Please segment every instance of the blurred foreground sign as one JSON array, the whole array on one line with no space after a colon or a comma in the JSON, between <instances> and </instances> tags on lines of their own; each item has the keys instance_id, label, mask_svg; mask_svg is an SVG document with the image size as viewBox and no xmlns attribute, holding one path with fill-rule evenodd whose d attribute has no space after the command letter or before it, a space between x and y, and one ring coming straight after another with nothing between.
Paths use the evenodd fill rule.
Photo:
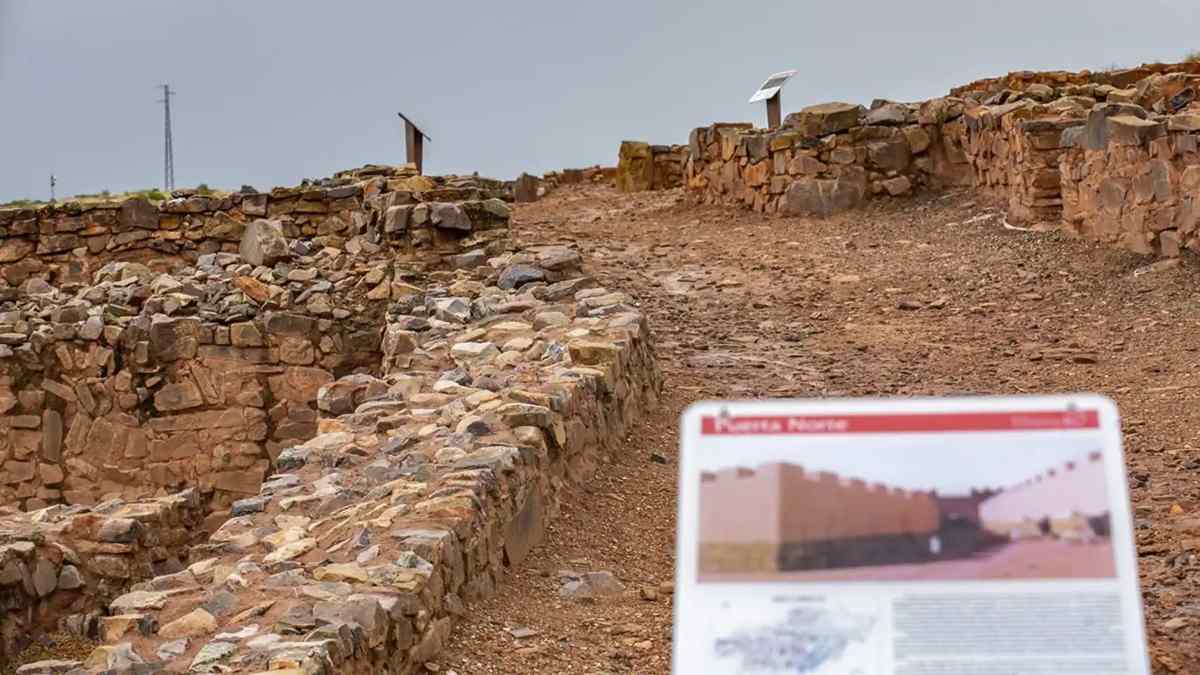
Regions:
<instances>
[{"instance_id":1,"label":"blurred foreground sign","mask_svg":"<svg viewBox=\"0 0 1200 675\"><path fill-rule=\"evenodd\" d=\"M1118 415L1110 400L1094 396L1050 396L702 403L683 415L673 670L677 674L782 673L828 675L1145 675L1149 673Z\"/></svg>"}]
</instances>

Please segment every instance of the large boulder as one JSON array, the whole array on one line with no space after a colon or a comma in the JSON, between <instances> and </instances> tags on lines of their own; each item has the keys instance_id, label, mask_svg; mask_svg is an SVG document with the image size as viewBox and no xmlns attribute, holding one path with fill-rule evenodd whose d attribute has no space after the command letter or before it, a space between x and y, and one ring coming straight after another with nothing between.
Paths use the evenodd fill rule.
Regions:
<instances>
[{"instance_id":1,"label":"large boulder","mask_svg":"<svg viewBox=\"0 0 1200 675\"><path fill-rule=\"evenodd\" d=\"M911 149L905 135L899 135L899 137L891 140L869 143L868 148L868 157L872 166L885 171L902 171L909 167L911 160Z\"/></svg>"},{"instance_id":2,"label":"large boulder","mask_svg":"<svg viewBox=\"0 0 1200 675\"><path fill-rule=\"evenodd\" d=\"M281 226L278 222L259 219L246 226L243 232L239 247L239 252L243 260L253 265L272 265L276 262L287 259L290 254L287 240Z\"/></svg>"},{"instance_id":3,"label":"large boulder","mask_svg":"<svg viewBox=\"0 0 1200 675\"><path fill-rule=\"evenodd\" d=\"M1119 145L1136 146L1145 146L1152 140L1164 135L1167 127L1162 122L1145 119L1132 115L1118 115L1107 118L1106 123L1106 131L1109 142Z\"/></svg>"}]
</instances>

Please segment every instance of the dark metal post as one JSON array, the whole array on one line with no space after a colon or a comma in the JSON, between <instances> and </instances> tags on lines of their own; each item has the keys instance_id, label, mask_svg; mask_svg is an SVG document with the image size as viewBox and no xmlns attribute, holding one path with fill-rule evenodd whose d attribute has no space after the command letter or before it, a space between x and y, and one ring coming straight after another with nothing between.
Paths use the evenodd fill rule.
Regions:
<instances>
[{"instance_id":1,"label":"dark metal post","mask_svg":"<svg viewBox=\"0 0 1200 675\"><path fill-rule=\"evenodd\" d=\"M776 92L774 95L767 99L766 103L767 109L768 129L778 129L781 125L781 104L780 93Z\"/></svg>"},{"instance_id":2,"label":"dark metal post","mask_svg":"<svg viewBox=\"0 0 1200 675\"><path fill-rule=\"evenodd\" d=\"M409 121L405 118L406 146L407 162L415 165L418 174L422 174L423 166L423 136L420 131Z\"/></svg>"},{"instance_id":3,"label":"dark metal post","mask_svg":"<svg viewBox=\"0 0 1200 675\"><path fill-rule=\"evenodd\" d=\"M402 113L397 113L400 118L404 120L405 126L406 154L406 161L415 166L416 170L419 175L423 175L423 150L424 140L432 140L418 127Z\"/></svg>"}]
</instances>

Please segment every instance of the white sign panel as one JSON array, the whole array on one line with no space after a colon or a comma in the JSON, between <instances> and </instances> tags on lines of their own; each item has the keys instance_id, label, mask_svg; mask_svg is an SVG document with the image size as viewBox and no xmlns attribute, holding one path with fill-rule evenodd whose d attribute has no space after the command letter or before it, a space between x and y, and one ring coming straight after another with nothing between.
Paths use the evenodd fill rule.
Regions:
<instances>
[{"instance_id":1,"label":"white sign panel","mask_svg":"<svg viewBox=\"0 0 1200 675\"><path fill-rule=\"evenodd\" d=\"M1117 409L1107 398L1083 396L876 400L767 401L697 404L683 414L673 672L678 674L947 675L1149 675L1149 669Z\"/></svg>"},{"instance_id":2,"label":"white sign panel","mask_svg":"<svg viewBox=\"0 0 1200 675\"><path fill-rule=\"evenodd\" d=\"M759 101L769 99L781 90L786 81L796 74L797 70L790 70L772 74L759 88L749 100L749 104Z\"/></svg>"}]
</instances>

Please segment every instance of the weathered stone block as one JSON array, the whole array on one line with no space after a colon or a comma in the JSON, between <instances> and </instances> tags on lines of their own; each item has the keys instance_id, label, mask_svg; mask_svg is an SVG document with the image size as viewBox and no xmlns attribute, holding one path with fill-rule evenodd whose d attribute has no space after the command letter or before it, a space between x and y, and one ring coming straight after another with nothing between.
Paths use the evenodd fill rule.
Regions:
<instances>
[{"instance_id":1,"label":"weathered stone block","mask_svg":"<svg viewBox=\"0 0 1200 675\"><path fill-rule=\"evenodd\" d=\"M252 265L269 265L289 257L288 243L281 226L278 222L258 219L245 226L239 245L239 253L244 260Z\"/></svg>"},{"instance_id":2,"label":"weathered stone block","mask_svg":"<svg viewBox=\"0 0 1200 675\"><path fill-rule=\"evenodd\" d=\"M866 197L866 186L863 182L847 179L835 179L829 180L804 178L796 181L785 191L781 203L782 212L789 215L802 215L823 217L861 205Z\"/></svg>"},{"instance_id":3,"label":"weathered stone block","mask_svg":"<svg viewBox=\"0 0 1200 675\"><path fill-rule=\"evenodd\" d=\"M785 126L795 128L807 137L817 137L844 131L858 125L863 111L861 106L839 102L833 102L806 107L796 113L789 114L785 120Z\"/></svg>"},{"instance_id":4,"label":"weathered stone block","mask_svg":"<svg viewBox=\"0 0 1200 675\"><path fill-rule=\"evenodd\" d=\"M1160 122L1143 119L1132 115L1117 115L1106 119L1107 135L1109 142L1121 145L1134 146L1145 146L1152 140L1161 136L1166 132L1165 126Z\"/></svg>"}]
</instances>

